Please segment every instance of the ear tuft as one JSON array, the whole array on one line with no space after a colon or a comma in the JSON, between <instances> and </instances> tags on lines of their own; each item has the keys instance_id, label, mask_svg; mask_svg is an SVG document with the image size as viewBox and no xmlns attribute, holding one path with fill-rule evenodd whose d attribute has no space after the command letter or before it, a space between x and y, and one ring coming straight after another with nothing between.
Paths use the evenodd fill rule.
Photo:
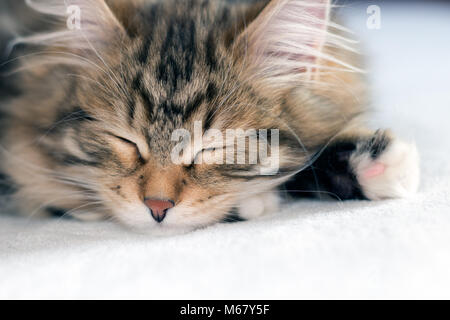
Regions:
<instances>
[{"instance_id":1,"label":"ear tuft","mask_svg":"<svg viewBox=\"0 0 450 320\"><path fill-rule=\"evenodd\" d=\"M259 78L267 82L272 86L285 87L303 81L311 81L321 74L335 70L353 72L359 72L359 69L330 53L332 51L355 51L351 46L356 42L346 38L338 33L344 33L346 29L330 21L331 4L329 0L272 0L259 15L241 35L236 43L240 52L245 52L245 63L252 77Z\"/></svg>"}]
</instances>

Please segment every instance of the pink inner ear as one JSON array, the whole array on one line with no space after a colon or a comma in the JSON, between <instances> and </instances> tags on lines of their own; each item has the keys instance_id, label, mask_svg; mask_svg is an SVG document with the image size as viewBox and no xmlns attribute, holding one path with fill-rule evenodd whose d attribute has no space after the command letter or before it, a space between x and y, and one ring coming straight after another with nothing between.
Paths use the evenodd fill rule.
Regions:
<instances>
[{"instance_id":1,"label":"pink inner ear","mask_svg":"<svg viewBox=\"0 0 450 320\"><path fill-rule=\"evenodd\" d=\"M321 19L324 20L328 19L328 14L329 10L328 5L329 7L329 0L308 0L310 1L305 1L316 5L317 6L307 7L306 11L307 11L312 15Z\"/></svg>"},{"instance_id":2,"label":"pink inner ear","mask_svg":"<svg viewBox=\"0 0 450 320\"><path fill-rule=\"evenodd\" d=\"M326 41L330 4L330 0L272 0L256 20L252 24L248 30L245 40L249 42L250 51L254 54L254 62L257 68L269 79L275 81L274 77L279 76L289 80L297 77L298 74L313 70L316 66L316 62Z\"/></svg>"},{"instance_id":3,"label":"pink inner ear","mask_svg":"<svg viewBox=\"0 0 450 320\"><path fill-rule=\"evenodd\" d=\"M315 22L309 22L309 26L313 26L319 30L325 30L327 29L329 14L329 0L307 0L306 3L311 3L311 6L305 6L305 10L308 14L308 15L317 19ZM311 46L321 50L325 42L325 36L319 37L316 36L311 39ZM310 57L310 59L314 59L317 57ZM305 25L308 25L308 22L305 22Z\"/></svg>"},{"instance_id":4,"label":"pink inner ear","mask_svg":"<svg viewBox=\"0 0 450 320\"><path fill-rule=\"evenodd\" d=\"M328 5L329 0L306 0L304 10L308 14L306 15L318 19L314 21L304 21L303 24L308 27L313 27L319 30L325 30L327 27L328 14L329 10ZM314 49L321 50L325 42L325 38L321 37L313 37L300 38L299 41L303 41L305 44L309 44L310 47ZM289 58L292 59L309 63L313 64L317 59L317 57L313 55L306 55L294 55ZM300 67L295 70L296 72L303 73L308 72L312 75L317 69L313 67ZM308 6L309 3L312 6Z\"/></svg>"}]
</instances>

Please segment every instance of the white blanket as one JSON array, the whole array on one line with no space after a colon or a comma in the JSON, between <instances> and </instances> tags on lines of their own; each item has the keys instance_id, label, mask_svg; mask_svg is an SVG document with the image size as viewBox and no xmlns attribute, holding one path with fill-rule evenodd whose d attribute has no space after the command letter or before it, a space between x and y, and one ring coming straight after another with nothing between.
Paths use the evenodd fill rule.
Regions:
<instances>
[{"instance_id":1,"label":"white blanket","mask_svg":"<svg viewBox=\"0 0 450 320\"><path fill-rule=\"evenodd\" d=\"M108 223L85 223L61 220L36 220L0 215L0 298L276 298L450 298L450 140L450 43L448 37L450 33L450 7L442 4L423 7L407 3L396 5L381 4L381 30L366 29L366 5L359 4L345 10L351 14L351 24L358 32L368 56L368 66L373 89L375 126L390 127L403 138L416 140L421 155L422 177L420 192L412 199L377 202L334 202L302 201L288 205L280 212L256 221L217 225L184 235L161 238L134 234Z\"/></svg>"}]
</instances>

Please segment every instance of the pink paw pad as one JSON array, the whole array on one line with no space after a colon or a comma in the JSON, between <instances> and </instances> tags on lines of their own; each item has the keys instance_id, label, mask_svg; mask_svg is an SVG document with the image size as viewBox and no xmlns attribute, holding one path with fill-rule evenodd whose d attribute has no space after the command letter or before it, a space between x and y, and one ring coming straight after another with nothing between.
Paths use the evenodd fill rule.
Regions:
<instances>
[{"instance_id":1,"label":"pink paw pad","mask_svg":"<svg viewBox=\"0 0 450 320\"><path fill-rule=\"evenodd\" d=\"M367 179L373 178L382 174L385 172L386 166L380 163L376 163L367 169L363 171L363 177Z\"/></svg>"}]
</instances>

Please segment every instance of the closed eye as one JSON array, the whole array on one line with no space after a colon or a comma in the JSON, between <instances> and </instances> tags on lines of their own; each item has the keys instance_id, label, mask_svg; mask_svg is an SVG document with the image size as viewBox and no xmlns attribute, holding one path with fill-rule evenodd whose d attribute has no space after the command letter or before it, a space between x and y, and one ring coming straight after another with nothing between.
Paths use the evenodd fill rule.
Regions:
<instances>
[{"instance_id":1,"label":"closed eye","mask_svg":"<svg viewBox=\"0 0 450 320\"><path fill-rule=\"evenodd\" d=\"M137 155L140 161L144 161L144 160L137 144L134 142L125 138L115 135L111 135L113 136L118 140L125 144L134 148Z\"/></svg>"},{"instance_id":2,"label":"closed eye","mask_svg":"<svg viewBox=\"0 0 450 320\"><path fill-rule=\"evenodd\" d=\"M192 161L192 162L186 167L191 168L200 160L200 156L205 155L207 155L215 152L216 151L221 149L222 148L211 147L210 148L206 148L202 150L197 153ZM203 160L199 162L201 163L205 162L204 161L204 159L201 159ZM225 150L224 151L225 153Z\"/></svg>"}]
</instances>

